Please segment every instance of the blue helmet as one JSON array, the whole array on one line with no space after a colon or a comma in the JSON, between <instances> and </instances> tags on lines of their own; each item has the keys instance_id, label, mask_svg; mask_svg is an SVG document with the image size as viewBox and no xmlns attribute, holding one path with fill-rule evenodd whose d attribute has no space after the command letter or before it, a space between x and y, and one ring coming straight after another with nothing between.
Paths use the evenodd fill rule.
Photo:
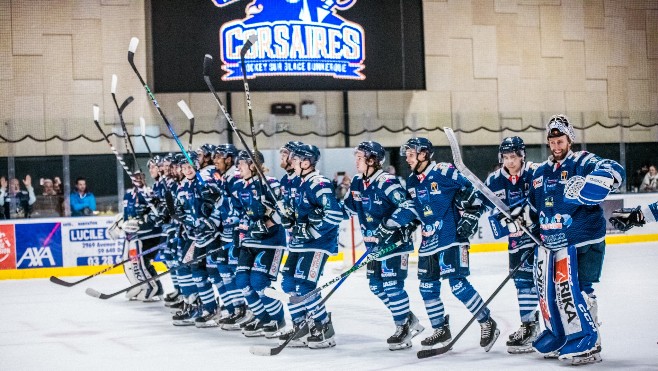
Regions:
<instances>
[{"instance_id":1,"label":"blue helmet","mask_svg":"<svg viewBox=\"0 0 658 371\"><path fill-rule=\"evenodd\" d=\"M320 151L318 147L314 145L307 144L303 144L294 148L292 154L297 157L303 160L308 160L312 166L316 165L320 157Z\"/></svg>"},{"instance_id":2,"label":"blue helmet","mask_svg":"<svg viewBox=\"0 0 658 371\"><path fill-rule=\"evenodd\" d=\"M355 152L363 152L366 159L370 159L371 158L375 159L376 164L380 166L384 163L386 153L384 148L378 142L372 141L363 141L355 148Z\"/></svg>"},{"instance_id":3,"label":"blue helmet","mask_svg":"<svg viewBox=\"0 0 658 371\"><path fill-rule=\"evenodd\" d=\"M197 153L198 153L204 157L208 156L212 156L216 148L216 146L212 144L203 144L202 147L201 145L197 151Z\"/></svg>"},{"instance_id":4,"label":"blue helmet","mask_svg":"<svg viewBox=\"0 0 658 371\"><path fill-rule=\"evenodd\" d=\"M155 165L153 166L157 166L161 165L164 160L164 157L159 155L155 155L150 159L148 160L147 165L149 167Z\"/></svg>"},{"instance_id":5,"label":"blue helmet","mask_svg":"<svg viewBox=\"0 0 658 371\"><path fill-rule=\"evenodd\" d=\"M289 141L281 147L280 151L286 150L290 153L292 153L295 148L299 146L304 144L303 142L299 141Z\"/></svg>"},{"instance_id":6,"label":"blue helmet","mask_svg":"<svg viewBox=\"0 0 658 371\"><path fill-rule=\"evenodd\" d=\"M231 157L235 159L238 155L238 151L235 145L231 144L221 144L217 146L216 147L214 151L214 156L227 157Z\"/></svg>"},{"instance_id":7,"label":"blue helmet","mask_svg":"<svg viewBox=\"0 0 658 371\"><path fill-rule=\"evenodd\" d=\"M194 168L197 169L199 168L199 156L197 152L193 151L188 151L187 154L194 164ZM181 153L181 156L179 162L180 165L189 164L189 163L185 155Z\"/></svg>"},{"instance_id":8,"label":"blue helmet","mask_svg":"<svg viewBox=\"0 0 658 371\"><path fill-rule=\"evenodd\" d=\"M419 153L423 152L423 151L427 153L427 160L430 160L434 153L433 144L426 138L420 137L412 138L408 140L405 144L400 147L400 156L405 157L407 150L412 149Z\"/></svg>"},{"instance_id":9,"label":"blue helmet","mask_svg":"<svg viewBox=\"0 0 658 371\"><path fill-rule=\"evenodd\" d=\"M517 136L511 137L506 137L502 142L499 147L499 153L498 155L499 163L503 163L503 154L508 153L516 153L520 157L525 158L525 149L526 147L523 140Z\"/></svg>"},{"instance_id":10,"label":"blue helmet","mask_svg":"<svg viewBox=\"0 0 658 371\"><path fill-rule=\"evenodd\" d=\"M241 150L238 154L237 158L237 162L243 160L248 162L249 164L253 163L252 159L252 155L258 163L262 165L264 162L264 158L263 154L259 151L251 151L251 153L250 153L245 150Z\"/></svg>"}]
</instances>

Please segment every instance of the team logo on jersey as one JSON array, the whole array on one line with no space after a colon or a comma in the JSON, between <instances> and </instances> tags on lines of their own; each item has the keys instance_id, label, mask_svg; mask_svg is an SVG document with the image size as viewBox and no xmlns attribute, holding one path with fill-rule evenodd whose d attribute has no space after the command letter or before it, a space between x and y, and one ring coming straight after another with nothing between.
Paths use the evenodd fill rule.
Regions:
<instances>
[{"instance_id":1,"label":"team logo on jersey","mask_svg":"<svg viewBox=\"0 0 658 371\"><path fill-rule=\"evenodd\" d=\"M539 220L541 225L541 229L546 230L556 230L564 228L568 228L572 223L573 221L570 215L566 214L556 214L550 218L546 216L543 212L540 212Z\"/></svg>"},{"instance_id":2,"label":"team logo on jersey","mask_svg":"<svg viewBox=\"0 0 658 371\"><path fill-rule=\"evenodd\" d=\"M443 221L436 221L432 224L425 224L422 228L421 235L424 237L429 237L433 235L437 231L441 229L443 225Z\"/></svg>"},{"instance_id":3,"label":"team logo on jersey","mask_svg":"<svg viewBox=\"0 0 658 371\"><path fill-rule=\"evenodd\" d=\"M535 189L539 188L543 186L543 176L541 176L533 180L533 186Z\"/></svg>"},{"instance_id":4,"label":"team logo on jersey","mask_svg":"<svg viewBox=\"0 0 658 371\"><path fill-rule=\"evenodd\" d=\"M338 79L364 80L366 76L361 72L365 67L365 32L361 25L347 20L338 15L338 11L345 11L355 4L356 0L321 1L315 0L253 0L245 9L245 18L233 20L222 25L219 31L220 39L220 56L223 63L222 69L227 72L221 79L228 81L242 78L240 51L249 36L257 35L258 39L245 57L247 79L257 76L328 76ZM217 6L224 6L238 0L213 0Z\"/></svg>"},{"instance_id":5,"label":"team logo on jersey","mask_svg":"<svg viewBox=\"0 0 658 371\"><path fill-rule=\"evenodd\" d=\"M438 184L439 183L433 182L430 184L431 192L429 193L434 194L440 194L441 192L438 188Z\"/></svg>"},{"instance_id":6,"label":"team logo on jersey","mask_svg":"<svg viewBox=\"0 0 658 371\"><path fill-rule=\"evenodd\" d=\"M375 220L373 218L369 213L365 213L365 218L366 222L371 223Z\"/></svg>"},{"instance_id":7,"label":"team logo on jersey","mask_svg":"<svg viewBox=\"0 0 658 371\"><path fill-rule=\"evenodd\" d=\"M425 205L423 208L423 215L426 217L433 215L433 212L430 206L429 205Z\"/></svg>"},{"instance_id":8,"label":"team logo on jersey","mask_svg":"<svg viewBox=\"0 0 658 371\"><path fill-rule=\"evenodd\" d=\"M568 176L568 171L565 170L561 172L561 181L566 181Z\"/></svg>"},{"instance_id":9,"label":"team logo on jersey","mask_svg":"<svg viewBox=\"0 0 658 371\"><path fill-rule=\"evenodd\" d=\"M381 261L381 277L392 277L396 276L396 273L394 269L392 268L388 268L387 266L387 262L388 261L385 260Z\"/></svg>"},{"instance_id":10,"label":"team logo on jersey","mask_svg":"<svg viewBox=\"0 0 658 371\"><path fill-rule=\"evenodd\" d=\"M457 270L450 264L445 264L444 259L445 252L441 252L439 258L440 274L443 275L455 272Z\"/></svg>"},{"instance_id":11,"label":"team logo on jersey","mask_svg":"<svg viewBox=\"0 0 658 371\"><path fill-rule=\"evenodd\" d=\"M554 200L552 196L548 196L550 197L546 197L544 201L545 203L545 207L553 207L554 205Z\"/></svg>"},{"instance_id":12,"label":"team logo on jersey","mask_svg":"<svg viewBox=\"0 0 658 371\"><path fill-rule=\"evenodd\" d=\"M373 203L377 205L382 205L383 202L380 199L376 193L374 197Z\"/></svg>"},{"instance_id":13,"label":"team logo on jersey","mask_svg":"<svg viewBox=\"0 0 658 371\"><path fill-rule=\"evenodd\" d=\"M505 200L506 198L506 193L504 189L502 190L501 190L494 192L495 196L502 200Z\"/></svg>"},{"instance_id":14,"label":"team logo on jersey","mask_svg":"<svg viewBox=\"0 0 658 371\"><path fill-rule=\"evenodd\" d=\"M303 256L299 258L297 262L294 277L297 278L301 278L301 279L305 278L304 271L300 269L303 262L304 258Z\"/></svg>"},{"instance_id":15,"label":"team logo on jersey","mask_svg":"<svg viewBox=\"0 0 658 371\"><path fill-rule=\"evenodd\" d=\"M411 197L412 198L416 198L416 192L415 188L409 188L408 191Z\"/></svg>"},{"instance_id":16,"label":"team logo on jersey","mask_svg":"<svg viewBox=\"0 0 658 371\"><path fill-rule=\"evenodd\" d=\"M418 198L421 202L426 203L430 202L429 201L429 195L426 189L419 189L417 193Z\"/></svg>"},{"instance_id":17,"label":"team logo on jersey","mask_svg":"<svg viewBox=\"0 0 658 371\"><path fill-rule=\"evenodd\" d=\"M361 200L362 202L363 208L366 210L371 210L372 206L372 204L371 200L369 196L362 196Z\"/></svg>"},{"instance_id":18,"label":"team logo on jersey","mask_svg":"<svg viewBox=\"0 0 658 371\"><path fill-rule=\"evenodd\" d=\"M351 191L354 201L362 201L359 191Z\"/></svg>"}]
</instances>

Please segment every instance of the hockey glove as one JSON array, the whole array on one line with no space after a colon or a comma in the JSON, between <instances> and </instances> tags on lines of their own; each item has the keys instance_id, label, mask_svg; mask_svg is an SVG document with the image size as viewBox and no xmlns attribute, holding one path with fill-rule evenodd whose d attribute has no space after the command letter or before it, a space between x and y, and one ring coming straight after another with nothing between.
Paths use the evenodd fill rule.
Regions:
<instances>
[{"instance_id":1,"label":"hockey glove","mask_svg":"<svg viewBox=\"0 0 658 371\"><path fill-rule=\"evenodd\" d=\"M324 210L321 208L316 208L311 211L308 215L308 220L310 224L315 226L321 224L323 220L324 216Z\"/></svg>"},{"instance_id":2,"label":"hockey glove","mask_svg":"<svg viewBox=\"0 0 658 371\"><path fill-rule=\"evenodd\" d=\"M506 217L503 213L496 213L489 216L489 222L493 234L496 239L515 233L521 232L524 225L527 229L532 230L534 225L530 215L530 205L524 202L523 204L512 208L510 212L511 219Z\"/></svg>"},{"instance_id":3,"label":"hockey glove","mask_svg":"<svg viewBox=\"0 0 658 371\"><path fill-rule=\"evenodd\" d=\"M124 222L122 226L122 229L127 233L134 233L138 232L140 228L140 224L138 220L136 219L128 219L130 220Z\"/></svg>"},{"instance_id":4,"label":"hockey glove","mask_svg":"<svg viewBox=\"0 0 658 371\"><path fill-rule=\"evenodd\" d=\"M621 231L627 231L636 226L640 227L645 226L646 222L640 206L634 208L626 208L618 209L613 211L612 216L609 221L615 228Z\"/></svg>"},{"instance_id":5,"label":"hockey glove","mask_svg":"<svg viewBox=\"0 0 658 371\"><path fill-rule=\"evenodd\" d=\"M585 177L577 176L572 176L567 183L564 190L564 199L567 203L586 205L596 205L602 202L612 190L614 182L614 177L610 172L602 169L598 169L593 171Z\"/></svg>"},{"instance_id":6,"label":"hockey glove","mask_svg":"<svg viewBox=\"0 0 658 371\"><path fill-rule=\"evenodd\" d=\"M308 224L304 223L305 224L296 224L292 229L292 236L298 243L302 243L310 241L314 238L311 233L311 228Z\"/></svg>"},{"instance_id":7,"label":"hockey glove","mask_svg":"<svg viewBox=\"0 0 658 371\"><path fill-rule=\"evenodd\" d=\"M260 219L251 223L249 226L249 235L254 239L262 239L266 237L269 233L269 230L264 220Z\"/></svg>"},{"instance_id":8,"label":"hockey glove","mask_svg":"<svg viewBox=\"0 0 658 371\"><path fill-rule=\"evenodd\" d=\"M378 242L377 247L383 247L392 244L395 240L399 238L398 230L389 228L382 222L373 233L372 237L377 238Z\"/></svg>"},{"instance_id":9,"label":"hockey glove","mask_svg":"<svg viewBox=\"0 0 658 371\"><path fill-rule=\"evenodd\" d=\"M468 239L474 235L477 230L478 226L478 222L479 218L476 213L463 212L462 216L457 225L457 236L466 239Z\"/></svg>"},{"instance_id":10,"label":"hockey glove","mask_svg":"<svg viewBox=\"0 0 658 371\"><path fill-rule=\"evenodd\" d=\"M232 237L233 241L234 249L239 249L241 246L241 242L244 238L245 237L244 232L239 229L240 228L236 228L233 230Z\"/></svg>"},{"instance_id":11,"label":"hockey glove","mask_svg":"<svg viewBox=\"0 0 658 371\"><path fill-rule=\"evenodd\" d=\"M212 221L205 218L198 218L196 224L194 231L195 236L199 237L206 236L214 235L217 230L217 227Z\"/></svg>"},{"instance_id":12,"label":"hockey glove","mask_svg":"<svg viewBox=\"0 0 658 371\"><path fill-rule=\"evenodd\" d=\"M108 228L106 233L109 238L113 240L118 240L121 236L122 227L123 223L123 215L118 213L112 225Z\"/></svg>"}]
</instances>

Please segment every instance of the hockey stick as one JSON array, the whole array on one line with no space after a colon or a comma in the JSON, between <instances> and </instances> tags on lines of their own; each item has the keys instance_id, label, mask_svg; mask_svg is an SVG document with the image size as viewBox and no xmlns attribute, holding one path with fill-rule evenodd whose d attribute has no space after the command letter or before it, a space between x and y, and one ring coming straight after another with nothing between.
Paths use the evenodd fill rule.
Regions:
<instances>
[{"instance_id":1,"label":"hockey stick","mask_svg":"<svg viewBox=\"0 0 658 371\"><path fill-rule=\"evenodd\" d=\"M210 74L210 66L212 65L213 59L211 55L206 54L204 58L203 71L205 81L208 87L232 129L235 132L246 151L249 157L256 165L255 167L259 177L262 179L266 179L261 167L260 163L252 151L251 151L242 134L237 128L231 116L219 97L210 79L209 72ZM275 206L280 215L286 215L282 200L278 200L275 193L268 182L264 181L266 188L271 197L276 201Z\"/></svg>"},{"instance_id":2,"label":"hockey stick","mask_svg":"<svg viewBox=\"0 0 658 371\"><path fill-rule=\"evenodd\" d=\"M146 137L146 126L145 121L143 117L140 117L140 122L141 136L149 154L149 158L153 158L153 155L147 140Z\"/></svg>"},{"instance_id":3,"label":"hockey stick","mask_svg":"<svg viewBox=\"0 0 658 371\"><path fill-rule=\"evenodd\" d=\"M250 347L250 353L255 355L268 356L278 355L295 337L303 332L309 324L309 320L305 320L294 334L287 339L281 344L275 347L271 348L267 346L254 346ZM307 313L307 317L311 317L337 290L351 273L359 268L356 264L353 268L330 281L339 281L332 289L318 304L315 310ZM383 252L388 252L398 247L403 243L399 241L394 244L380 251ZM368 257L371 262L371 258L376 258L375 254ZM359 260L361 260L369 254L365 253ZM368 262L362 262L363 266ZM326 284L322 286L326 287Z\"/></svg>"},{"instance_id":4,"label":"hockey stick","mask_svg":"<svg viewBox=\"0 0 658 371\"><path fill-rule=\"evenodd\" d=\"M505 204L478 178L467 168L463 162L456 136L451 128L443 128L449 142L453 156L454 163L458 171L468 179L473 185L477 189L490 201L494 204L496 208L508 218L513 219L510 214L509 207ZM510 272L485 302L478 312L474 314L471 318L456 336L452 339L448 345L434 349L422 350L417 353L418 359L427 358L443 354L451 350L454 345L476 319L478 314L483 310L488 307L489 303L493 300L506 284L521 267L532 255L532 250L528 250L522 255L520 263ZM535 243L541 246L541 242L523 225L520 225L521 229L532 238Z\"/></svg>"},{"instance_id":5,"label":"hockey stick","mask_svg":"<svg viewBox=\"0 0 658 371\"><path fill-rule=\"evenodd\" d=\"M174 270L176 270L182 267L186 267L198 262L205 258L209 255L221 250L221 247L209 251L204 254L200 255L196 258L160 273L143 281L123 289L110 294L105 294L98 291L92 288L87 288L85 293L93 297L99 298L104 300L111 298L120 294L131 290L137 287L156 280Z\"/></svg>"},{"instance_id":6,"label":"hockey stick","mask_svg":"<svg viewBox=\"0 0 658 371\"><path fill-rule=\"evenodd\" d=\"M322 290L327 288L337 282L346 278L351 274L379 257L383 256L399 247L403 243L400 241L392 245L382 249L371 255L371 248L365 252L351 268L325 283L321 286L314 289L306 294L300 296L290 295L273 289L268 287L264 290L265 295L271 298L280 300L286 303L296 304L305 302L319 294Z\"/></svg>"},{"instance_id":7,"label":"hockey stick","mask_svg":"<svg viewBox=\"0 0 658 371\"><path fill-rule=\"evenodd\" d=\"M136 154L132 141L126 127L123 117L122 113L127 106L134 100L132 96L130 96L119 106L116 98L117 76L116 74L113 74L111 84L111 95L119 116L120 122L121 127L124 135L124 143L127 152L131 153L134 161L134 165L141 173L141 169L137 161Z\"/></svg>"},{"instance_id":8,"label":"hockey stick","mask_svg":"<svg viewBox=\"0 0 658 371\"><path fill-rule=\"evenodd\" d=\"M180 100L177 104L181 110L185 114L188 119L190 123L190 130L188 147L188 151L192 151L192 143L194 131L194 125L195 121L194 116L190 109L184 100Z\"/></svg>"},{"instance_id":9,"label":"hockey stick","mask_svg":"<svg viewBox=\"0 0 658 371\"><path fill-rule=\"evenodd\" d=\"M154 251L162 248L166 244L159 244L135 256L126 259L102 270L86 277L77 281L73 282L68 282L60 279L60 278L53 276L50 277L50 281L56 284L67 287L71 287L88 280L92 278L107 272L130 261L138 258Z\"/></svg>"},{"instance_id":10,"label":"hockey stick","mask_svg":"<svg viewBox=\"0 0 658 371\"><path fill-rule=\"evenodd\" d=\"M253 119L252 108L249 86L247 80L245 60L245 55L251 47L258 39L257 35L254 34L249 36L247 40L241 49L240 53L244 87L249 117L252 139L253 147L254 151L257 151L257 146L256 137Z\"/></svg>"},{"instance_id":11,"label":"hockey stick","mask_svg":"<svg viewBox=\"0 0 658 371\"><path fill-rule=\"evenodd\" d=\"M195 165L180 140L171 124L160 107L155 97L139 72L134 62L134 55L140 40L134 36L131 40L129 45L128 58L129 63L143 86L147 94L162 118L175 141L188 162L195 170L196 176L201 184L205 185L205 182L197 170Z\"/></svg>"},{"instance_id":12,"label":"hockey stick","mask_svg":"<svg viewBox=\"0 0 658 371\"><path fill-rule=\"evenodd\" d=\"M126 172L133 182L136 182L136 178L130 169L129 169L124 160L117 150L113 145L106 134L104 132L99 123L100 110L98 105L93 105L94 122L97 128L103 136L110 147L111 151L112 151L124 170Z\"/></svg>"}]
</instances>

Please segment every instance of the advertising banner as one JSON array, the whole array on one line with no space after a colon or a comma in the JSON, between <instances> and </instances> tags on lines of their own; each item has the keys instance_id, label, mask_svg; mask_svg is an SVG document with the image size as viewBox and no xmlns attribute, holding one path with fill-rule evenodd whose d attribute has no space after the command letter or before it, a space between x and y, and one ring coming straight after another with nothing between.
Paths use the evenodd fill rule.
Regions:
<instances>
[{"instance_id":1,"label":"advertising banner","mask_svg":"<svg viewBox=\"0 0 658 371\"><path fill-rule=\"evenodd\" d=\"M110 239L106 232L108 227L113 223L113 218L97 217L91 217L87 218L70 218L62 222L62 239L63 245L67 247L64 251L63 260L65 267L85 266L94 265L111 265L115 264L123 259L123 240L114 240Z\"/></svg>"},{"instance_id":2,"label":"advertising banner","mask_svg":"<svg viewBox=\"0 0 658 371\"><path fill-rule=\"evenodd\" d=\"M16 258L14 225L8 224L10 225L0 225L0 269L16 269Z\"/></svg>"},{"instance_id":3,"label":"advertising banner","mask_svg":"<svg viewBox=\"0 0 658 371\"><path fill-rule=\"evenodd\" d=\"M17 265L17 269L32 268L43 268L62 267L62 253L61 222L53 223L15 224L15 230Z\"/></svg>"}]
</instances>

